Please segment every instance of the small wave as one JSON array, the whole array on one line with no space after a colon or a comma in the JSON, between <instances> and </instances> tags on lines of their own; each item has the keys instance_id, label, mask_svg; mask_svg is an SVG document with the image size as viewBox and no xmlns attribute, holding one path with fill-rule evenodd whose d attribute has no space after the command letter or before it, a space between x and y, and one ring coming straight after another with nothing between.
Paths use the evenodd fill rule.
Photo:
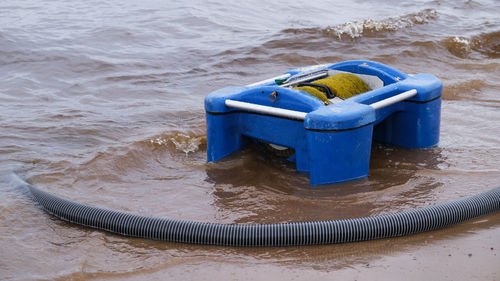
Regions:
<instances>
[{"instance_id":1,"label":"small wave","mask_svg":"<svg viewBox=\"0 0 500 281\"><path fill-rule=\"evenodd\" d=\"M113 146L103 151L98 151L85 162L85 165L95 164L99 162L113 164L125 162L130 164L117 165L121 167L127 167L131 165L142 165L162 154L167 153L176 158L176 155L183 153L187 155L196 152L206 150L206 146L207 142L205 133L196 131L186 132L172 132L168 134L163 134L140 140L124 145Z\"/></svg>"},{"instance_id":2,"label":"small wave","mask_svg":"<svg viewBox=\"0 0 500 281\"><path fill-rule=\"evenodd\" d=\"M183 152L187 155L194 152L201 150L206 149L206 135L191 135L184 133L179 132L172 135L163 135L152 138L147 141L150 144L156 147L162 147L166 146L168 147L172 145L178 151Z\"/></svg>"},{"instance_id":3,"label":"small wave","mask_svg":"<svg viewBox=\"0 0 500 281\"><path fill-rule=\"evenodd\" d=\"M475 96L481 93L482 89L488 85L485 81L477 79L473 79L471 80L463 81L455 84L447 85L443 88L443 98L447 100L475 100Z\"/></svg>"},{"instance_id":4,"label":"small wave","mask_svg":"<svg viewBox=\"0 0 500 281\"><path fill-rule=\"evenodd\" d=\"M354 39L355 38L361 37L366 34L371 34L379 32L392 32L411 27L415 25L428 23L430 21L438 18L438 14L436 10L432 9L426 9L419 12L406 15L395 18L389 18L381 20L375 20L369 19L361 21L356 21L348 22L336 26L324 28L289 29L283 31L286 33L304 33L308 34L315 33L320 33L338 38L340 40L347 36Z\"/></svg>"},{"instance_id":5,"label":"small wave","mask_svg":"<svg viewBox=\"0 0 500 281\"><path fill-rule=\"evenodd\" d=\"M449 52L455 56L462 58L472 58L477 53L485 56L489 58L500 58L500 31L496 31L494 32L486 33L475 36L469 38L458 36L451 37L445 40L444 44Z\"/></svg>"},{"instance_id":6,"label":"small wave","mask_svg":"<svg viewBox=\"0 0 500 281\"><path fill-rule=\"evenodd\" d=\"M130 143L123 143L115 146L111 146L103 150L95 152L84 160L82 164L77 169L73 166L67 164L63 165L57 165L63 168L66 173L83 175L87 180L91 177L96 177L105 181L118 182L124 177L134 177L141 176L145 173L152 178L171 178L179 176L168 171L170 171L185 167L189 169L193 169L199 165L203 166L205 163L205 158L201 153L195 154L206 149L206 134L194 130L187 132L172 132L147 138ZM78 170L85 171L80 173Z\"/></svg>"},{"instance_id":7,"label":"small wave","mask_svg":"<svg viewBox=\"0 0 500 281\"><path fill-rule=\"evenodd\" d=\"M467 58L472 51L472 46L474 43L469 39L462 37L456 36L448 38L445 42L445 45L448 51L452 54L460 58Z\"/></svg>"}]
</instances>

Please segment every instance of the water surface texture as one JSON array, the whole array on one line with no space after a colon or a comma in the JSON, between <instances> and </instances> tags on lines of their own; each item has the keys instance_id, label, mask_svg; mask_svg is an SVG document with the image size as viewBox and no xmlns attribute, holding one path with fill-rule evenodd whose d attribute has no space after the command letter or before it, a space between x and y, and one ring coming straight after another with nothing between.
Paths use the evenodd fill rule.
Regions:
<instances>
[{"instance_id":1,"label":"water surface texture","mask_svg":"<svg viewBox=\"0 0 500 281\"><path fill-rule=\"evenodd\" d=\"M8 179L13 171L33 184L55 194L87 204L146 215L222 223L264 223L349 218L395 212L465 197L500 185L500 2L495 0L375 1L154 1L71 1L1 0L0 13L0 280L91 280L96 279L155 280L281 280L400 280L402 275L408 280L500 280L500 214L491 215L443 230L400 238L330 246L246 249L188 245L129 238L72 225L49 216L32 203L26 193ZM206 133L203 102L205 94L225 86L249 84L300 66L363 59L382 62L408 73L432 73L444 83L440 143L436 148L413 150L373 144L369 178L311 188L307 174L297 173L293 165L270 157L253 145L217 163L206 163Z\"/></svg>"}]
</instances>

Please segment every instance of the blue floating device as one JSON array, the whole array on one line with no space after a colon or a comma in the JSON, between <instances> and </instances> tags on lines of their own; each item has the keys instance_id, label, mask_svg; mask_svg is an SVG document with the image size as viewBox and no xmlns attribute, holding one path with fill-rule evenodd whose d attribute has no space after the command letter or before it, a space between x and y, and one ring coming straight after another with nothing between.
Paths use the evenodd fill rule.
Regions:
<instances>
[{"instance_id":1,"label":"blue floating device","mask_svg":"<svg viewBox=\"0 0 500 281\"><path fill-rule=\"evenodd\" d=\"M370 61L347 61L342 63L318 65L295 69L273 78L245 86L223 88L206 95L205 104L207 127L207 161L216 161L240 149L249 141L254 140L271 145L277 149L289 149L295 152L288 159L295 162L297 171L309 172L311 185L325 184L345 181L368 176L371 147L373 141L409 148L425 148L435 146L439 141L442 82L433 75L423 74L409 75L383 64ZM352 73L366 82L371 90L344 100L334 97L328 103L293 87L304 83L308 83L340 73Z\"/></svg>"}]
</instances>

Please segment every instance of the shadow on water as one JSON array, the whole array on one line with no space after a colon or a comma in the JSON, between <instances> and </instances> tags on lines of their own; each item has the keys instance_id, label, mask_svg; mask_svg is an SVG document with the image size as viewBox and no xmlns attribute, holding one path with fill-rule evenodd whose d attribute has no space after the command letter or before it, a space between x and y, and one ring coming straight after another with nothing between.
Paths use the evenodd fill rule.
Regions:
<instances>
[{"instance_id":1,"label":"shadow on water","mask_svg":"<svg viewBox=\"0 0 500 281\"><path fill-rule=\"evenodd\" d=\"M241 214L234 222L245 223L265 223L350 218L373 215L420 206L432 198L433 190L443 185L438 180L418 174L422 170L435 170L442 161L441 148L421 149L407 149L379 144L373 144L372 149L370 175L366 178L340 183L310 187L308 173L297 173L294 163L271 156L263 151L255 144L250 144L242 150L220 161L208 164L206 169L207 181L213 184L212 196L220 212L229 211Z\"/></svg>"},{"instance_id":2,"label":"shadow on water","mask_svg":"<svg viewBox=\"0 0 500 281\"><path fill-rule=\"evenodd\" d=\"M332 195L346 195L355 193L382 190L394 186L404 184L415 175L418 170L425 169L438 169L438 165L442 162L441 148L437 147L428 149L408 149L376 143L372 145L369 176L366 178L340 183L317 186L310 186L308 173L296 172L295 163L272 156L255 144L250 144L242 150L216 162L207 164L207 181L216 185L227 184L236 187L253 185L272 189L279 193L305 195L309 192L323 192Z\"/></svg>"}]
</instances>

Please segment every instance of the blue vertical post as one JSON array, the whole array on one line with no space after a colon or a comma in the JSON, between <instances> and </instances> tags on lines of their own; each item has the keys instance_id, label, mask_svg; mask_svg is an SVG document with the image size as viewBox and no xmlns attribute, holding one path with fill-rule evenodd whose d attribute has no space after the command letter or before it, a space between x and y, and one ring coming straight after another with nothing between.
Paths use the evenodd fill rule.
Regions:
<instances>
[{"instance_id":1,"label":"blue vertical post","mask_svg":"<svg viewBox=\"0 0 500 281\"><path fill-rule=\"evenodd\" d=\"M232 112L225 106L225 100L228 96L245 90L245 87L228 87L216 91L212 93L205 98L206 121L207 127L207 162L216 161L242 148L246 142L245 138L241 135L241 131L239 121L239 113Z\"/></svg>"},{"instance_id":2,"label":"blue vertical post","mask_svg":"<svg viewBox=\"0 0 500 281\"><path fill-rule=\"evenodd\" d=\"M371 124L358 128L340 131L322 132L309 131L307 137L309 144L310 176L310 181L312 185L324 184L344 181L364 177L368 175L372 140L373 124Z\"/></svg>"},{"instance_id":3,"label":"blue vertical post","mask_svg":"<svg viewBox=\"0 0 500 281\"><path fill-rule=\"evenodd\" d=\"M368 175L372 140L373 126L375 119L375 111L372 107L362 104L347 101L342 103L321 108L308 114L305 121L307 136L309 159L310 181L312 185L331 183L338 182L363 177Z\"/></svg>"},{"instance_id":4,"label":"blue vertical post","mask_svg":"<svg viewBox=\"0 0 500 281\"><path fill-rule=\"evenodd\" d=\"M246 141L239 130L238 119L238 113L222 113L220 114L206 113L207 127L207 159L209 162L218 160L242 148Z\"/></svg>"},{"instance_id":5,"label":"blue vertical post","mask_svg":"<svg viewBox=\"0 0 500 281\"><path fill-rule=\"evenodd\" d=\"M392 108L385 108L380 110L393 111L393 113L375 127L374 134L374 140L408 148L425 148L434 146L439 142L441 103L442 85L441 81L432 75L424 74L419 74L398 83L398 88L403 91L413 89L417 89L417 95L410 99L391 106Z\"/></svg>"}]
</instances>

